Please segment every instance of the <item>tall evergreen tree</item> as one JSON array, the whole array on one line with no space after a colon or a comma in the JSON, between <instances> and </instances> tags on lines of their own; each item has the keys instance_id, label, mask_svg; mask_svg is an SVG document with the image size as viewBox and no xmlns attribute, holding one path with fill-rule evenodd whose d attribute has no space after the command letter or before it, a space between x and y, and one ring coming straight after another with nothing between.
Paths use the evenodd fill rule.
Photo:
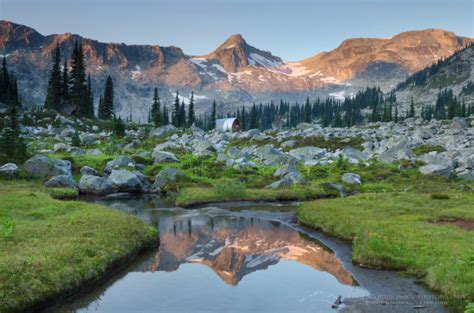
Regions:
<instances>
[{"instance_id":1,"label":"tall evergreen tree","mask_svg":"<svg viewBox=\"0 0 474 313\"><path fill-rule=\"evenodd\" d=\"M81 117L93 117L93 110L91 113L88 94L85 70L84 58L82 44L81 45L76 41L73 51L71 61L71 78L70 76L71 84L71 103L75 106L76 110L76 114Z\"/></svg>"},{"instance_id":2,"label":"tall evergreen tree","mask_svg":"<svg viewBox=\"0 0 474 313\"><path fill-rule=\"evenodd\" d=\"M112 119L114 115L114 97L113 82L111 76L109 75L106 80L104 88L103 104L102 108L102 112L99 112L99 116L103 119L108 120Z\"/></svg>"},{"instance_id":3,"label":"tall evergreen tree","mask_svg":"<svg viewBox=\"0 0 474 313\"><path fill-rule=\"evenodd\" d=\"M307 97L304 107L304 115L303 119L305 123L310 123L312 118L311 117L311 111L312 109L310 103L309 97Z\"/></svg>"},{"instance_id":4,"label":"tall evergreen tree","mask_svg":"<svg viewBox=\"0 0 474 313\"><path fill-rule=\"evenodd\" d=\"M61 63L60 48L58 43L52 54L53 58L53 66L50 72L48 83L46 99L45 100L44 106L49 109L53 109L58 111L61 107L61 101L62 89L61 82L62 84L61 77Z\"/></svg>"},{"instance_id":5,"label":"tall evergreen tree","mask_svg":"<svg viewBox=\"0 0 474 313\"><path fill-rule=\"evenodd\" d=\"M69 95L69 87L70 89L69 82L70 84L69 77L69 70L67 62L67 60L64 61L62 76L61 79L61 98L62 104L63 106L68 105L70 100Z\"/></svg>"},{"instance_id":6,"label":"tall evergreen tree","mask_svg":"<svg viewBox=\"0 0 474 313\"><path fill-rule=\"evenodd\" d=\"M157 88L154 88L153 105L152 103L151 114L151 120L155 126L156 127L157 127L161 126L163 122L161 109L161 105L159 96Z\"/></svg>"},{"instance_id":7,"label":"tall evergreen tree","mask_svg":"<svg viewBox=\"0 0 474 313\"><path fill-rule=\"evenodd\" d=\"M86 98L87 103L84 111L86 112L86 116L89 117L94 117L94 99L93 95L91 79L90 75L88 75L87 80L87 92L86 90L87 100Z\"/></svg>"},{"instance_id":8,"label":"tall evergreen tree","mask_svg":"<svg viewBox=\"0 0 474 313\"><path fill-rule=\"evenodd\" d=\"M217 105L215 100L213 100L211 115L210 124L210 129L214 129L216 128L217 112Z\"/></svg>"},{"instance_id":9,"label":"tall evergreen tree","mask_svg":"<svg viewBox=\"0 0 474 313\"><path fill-rule=\"evenodd\" d=\"M4 126L0 135L0 155L3 154L4 161L24 161L27 157L26 145L22 137L18 117L18 110L21 105L18 93L17 82L15 78L8 75L3 75L2 79L3 87L7 86L7 89L2 91L7 110L4 119ZM5 69L6 71L6 62L4 64Z\"/></svg>"},{"instance_id":10,"label":"tall evergreen tree","mask_svg":"<svg viewBox=\"0 0 474 313\"><path fill-rule=\"evenodd\" d=\"M178 123L179 127L186 127L186 116L185 105L184 98L179 108L178 117Z\"/></svg>"},{"instance_id":11,"label":"tall evergreen tree","mask_svg":"<svg viewBox=\"0 0 474 313\"><path fill-rule=\"evenodd\" d=\"M253 105L251 109L250 115L250 119L249 128L252 129L258 128L258 124L257 113L256 105L254 102Z\"/></svg>"},{"instance_id":12,"label":"tall evergreen tree","mask_svg":"<svg viewBox=\"0 0 474 313\"><path fill-rule=\"evenodd\" d=\"M172 123L175 127L179 127L179 121L180 105L179 96L179 92L177 89L172 114Z\"/></svg>"},{"instance_id":13,"label":"tall evergreen tree","mask_svg":"<svg viewBox=\"0 0 474 313\"><path fill-rule=\"evenodd\" d=\"M191 94L190 101L188 109L188 120L187 122L188 126L192 126L194 124L195 120L194 102L194 93L192 90Z\"/></svg>"}]
</instances>

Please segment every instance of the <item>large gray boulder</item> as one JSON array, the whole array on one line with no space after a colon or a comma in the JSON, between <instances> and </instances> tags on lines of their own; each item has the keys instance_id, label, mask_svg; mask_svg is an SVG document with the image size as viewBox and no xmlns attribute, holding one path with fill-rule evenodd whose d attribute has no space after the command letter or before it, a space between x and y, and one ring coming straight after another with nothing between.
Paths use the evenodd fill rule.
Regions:
<instances>
[{"instance_id":1,"label":"large gray boulder","mask_svg":"<svg viewBox=\"0 0 474 313\"><path fill-rule=\"evenodd\" d=\"M414 157L414 155L412 151L408 146L407 142L405 141L400 141L399 143L393 146L379 155L378 160L384 163L392 163L396 161L404 160L408 160Z\"/></svg>"},{"instance_id":2,"label":"large gray boulder","mask_svg":"<svg viewBox=\"0 0 474 313\"><path fill-rule=\"evenodd\" d=\"M105 169L104 168L104 173L109 174L115 169L126 169L133 170L135 166L135 161L132 159L126 156L120 156L115 159L107 163Z\"/></svg>"},{"instance_id":3,"label":"large gray boulder","mask_svg":"<svg viewBox=\"0 0 474 313\"><path fill-rule=\"evenodd\" d=\"M179 159L173 154L175 153L158 150L155 149L152 154L152 159L153 157L154 161L155 164L160 163L168 163L179 162Z\"/></svg>"},{"instance_id":4,"label":"large gray boulder","mask_svg":"<svg viewBox=\"0 0 474 313\"><path fill-rule=\"evenodd\" d=\"M7 163L1 166L0 167L0 177L6 179L13 179L19 176L19 168L16 164L12 163Z\"/></svg>"},{"instance_id":5,"label":"large gray boulder","mask_svg":"<svg viewBox=\"0 0 474 313\"><path fill-rule=\"evenodd\" d=\"M137 174L126 170L121 170L113 170L107 180L114 188L121 192L140 192L144 189L141 181Z\"/></svg>"},{"instance_id":6,"label":"large gray boulder","mask_svg":"<svg viewBox=\"0 0 474 313\"><path fill-rule=\"evenodd\" d=\"M274 176L281 177L285 176L286 175L291 172L297 172L297 170L290 164L285 164L280 167L274 172Z\"/></svg>"},{"instance_id":7,"label":"large gray boulder","mask_svg":"<svg viewBox=\"0 0 474 313\"><path fill-rule=\"evenodd\" d=\"M166 168L158 173L155 178L155 180L153 186L156 189L161 189L164 184L175 181L178 177L183 177L184 173L180 170L175 168Z\"/></svg>"},{"instance_id":8,"label":"large gray boulder","mask_svg":"<svg viewBox=\"0 0 474 313\"><path fill-rule=\"evenodd\" d=\"M325 156L326 154L326 150L317 147L308 146L295 149L289 151L289 154L298 160L304 162L321 158Z\"/></svg>"},{"instance_id":9,"label":"large gray boulder","mask_svg":"<svg viewBox=\"0 0 474 313\"><path fill-rule=\"evenodd\" d=\"M81 176L86 175L90 175L97 176L98 174L97 170L94 169L94 168L87 166L83 166L80 170L80 172Z\"/></svg>"},{"instance_id":10,"label":"large gray boulder","mask_svg":"<svg viewBox=\"0 0 474 313\"><path fill-rule=\"evenodd\" d=\"M161 138L167 137L179 132L179 131L175 126L171 125L166 125L161 127L153 129L150 133L149 135L150 137Z\"/></svg>"},{"instance_id":11,"label":"large gray boulder","mask_svg":"<svg viewBox=\"0 0 474 313\"><path fill-rule=\"evenodd\" d=\"M254 154L256 156L262 161L263 165L269 166L273 166L278 165L285 163L288 158L287 157L284 153L276 149L273 145L269 144L262 146L255 149Z\"/></svg>"},{"instance_id":12,"label":"large gray boulder","mask_svg":"<svg viewBox=\"0 0 474 313\"><path fill-rule=\"evenodd\" d=\"M342 177L342 181L347 184L356 185L360 185L361 183L361 179L360 175L352 173L344 173Z\"/></svg>"},{"instance_id":13,"label":"large gray boulder","mask_svg":"<svg viewBox=\"0 0 474 313\"><path fill-rule=\"evenodd\" d=\"M97 176L87 175L83 175L79 183L79 187L80 193L84 194L97 195L106 195L114 193L116 191L113 187L105 178Z\"/></svg>"},{"instance_id":14,"label":"large gray boulder","mask_svg":"<svg viewBox=\"0 0 474 313\"><path fill-rule=\"evenodd\" d=\"M303 177L299 172L295 171L294 171L286 174L283 178L283 180L288 179L292 181L294 185L295 184L300 184L305 183L305 179Z\"/></svg>"},{"instance_id":15,"label":"large gray boulder","mask_svg":"<svg viewBox=\"0 0 474 313\"><path fill-rule=\"evenodd\" d=\"M232 158L236 159L244 157L245 155L240 149L234 146L230 148L229 148L226 154Z\"/></svg>"},{"instance_id":16,"label":"large gray boulder","mask_svg":"<svg viewBox=\"0 0 474 313\"><path fill-rule=\"evenodd\" d=\"M70 188L77 189L78 187L77 183L73 180L71 176L67 175L59 175L53 177L44 183L44 186L48 188Z\"/></svg>"},{"instance_id":17,"label":"large gray boulder","mask_svg":"<svg viewBox=\"0 0 474 313\"><path fill-rule=\"evenodd\" d=\"M474 181L474 170L468 169L463 169L461 170L456 172L456 176L461 179L472 181Z\"/></svg>"},{"instance_id":18,"label":"large gray boulder","mask_svg":"<svg viewBox=\"0 0 474 313\"><path fill-rule=\"evenodd\" d=\"M422 174L431 174L445 177L447 178L451 177L453 172L454 168L448 164L443 164L439 163L441 164L431 164L420 167L419 170Z\"/></svg>"},{"instance_id":19,"label":"large gray boulder","mask_svg":"<svg viewBox=\"0 0 474 313\"><path fill-rule=\"evenodd\" d=\"M53 159L43 155L39 154L34 156L25 162L24 167L26 172L29 177L51 177L59 175L65 175L72 176L71 169L71 161Z\"/></svg>"},{"instance_id":20,"label":"large gray boulder","mask_svg":"<svg viewBox=\"0 0 474 313\"><path fill-rule=\"evenodd\" d=\"M65 152L69 151L71 148L72 147L64 143L56 143L55 145L54 143L53 149L54 153L58 153Z\"/></svg>"},{"instance_id":21,"label":"large gray boulder","mask_svg":"<svg viewBox=\"0 0 474 313\"><path fill-rule=\"evenodd\" d=\"M277 181L272 183L272 184L266 186L265 188L268 189L278 189L287 187L291 187L294 183L293 180L292 180L288 178L284 178L282 179Z\"/></svg>"},{"instance_id":22,"label":"large gray boulder","mask_svg":"<svg viewBox=\"0 0 474 313\"><path fill-rule=\"evenodd\" d=\"M193 152L193 154L197 155L198 156L208 156L213 155L216 151L216 149L212 143L208 141L200 141L196 146Z\"/></svg>"},{"instance_id":23,"label":"large gray boulder","mask_svg":"<svg viewBox=\"0 0 474 313\"><path fill-rule=\"evenodd\" d=\"M363 152L359 150L349 146L345 146L347 147L344 147L342 152L345 158L351 160L361 161L365 161L369 159L369 157L368 153Z\"/></svg>"}]
</instances>

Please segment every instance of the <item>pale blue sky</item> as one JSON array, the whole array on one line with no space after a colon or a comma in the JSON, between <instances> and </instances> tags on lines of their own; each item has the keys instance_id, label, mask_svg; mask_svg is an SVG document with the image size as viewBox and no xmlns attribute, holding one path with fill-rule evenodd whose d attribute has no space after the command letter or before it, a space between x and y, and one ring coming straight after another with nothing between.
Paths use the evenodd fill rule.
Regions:
<instances>
[{"instance_id":1,"label":"pale blue sky","mask_svg":"<svg viewBox=\"0 0 474 313\"><path fill-rule=\"evenodd\" d=\"M460 35L474 37L474 9L472 0L267 0L84 0L0 0L0 18L31 26L43 34L71 32L87 37L107 42L124 42L130 44L157 44L165 46L174 45L182 48L186 54L200 55L209 53L229 36L236 33L241 33L248 43L263 50L268 50L286 60L299 60L337 47L343 39L355 37L388 37L403 31L430 28L440 28L452 31Z\"/></svg>"}]
</instances>

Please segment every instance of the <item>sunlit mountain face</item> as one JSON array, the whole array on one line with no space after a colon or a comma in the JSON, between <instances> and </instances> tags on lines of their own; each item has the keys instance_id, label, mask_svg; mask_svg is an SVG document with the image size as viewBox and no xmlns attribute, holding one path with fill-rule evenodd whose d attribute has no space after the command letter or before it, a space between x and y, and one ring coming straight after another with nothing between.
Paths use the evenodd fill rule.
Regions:
<instances>
[{"instance_id":1,"label":"sunlit mountain face","mask_svg":"<svg viewBox=\"0 0 474 313\"><path fill-rule=\"evenodd\" d=\"M176 90L180 90L181 99L188 103L190 91L194 89L194 99L196 103L196 112L201 113L209 109L214 98L223 112L235 112L235 107L255 102L281 99L303 101L309 96L330 96L341 99L369 86L376 85L387 91L412 73L427 67L441 58L446 58L473 41L473 39L459 36L449 31L434 29L404 32L389 38L355 38L346 40L333 50L316 54L305 59L291 62L251 45L239 34L231 36L212 52L201 56L189 55L179 47L166 47L158 45L131 45L103 42L68 33L62 34L44 35L27 26L0 20L0 53L6 56L10 67L16 74L23 99L23 104L30 107L42 105L46 94L47 74L51 67L52 53L57 45L61 47L62 60L69 59L75 42L81 42L83 46L87 73L91 75L93 92L97 103L107 75L111 75L114 83L116 113L139 122L146 122L150 108L153 88L158 86L162 102L171 104Z\"/></svg>"}]
</instances>

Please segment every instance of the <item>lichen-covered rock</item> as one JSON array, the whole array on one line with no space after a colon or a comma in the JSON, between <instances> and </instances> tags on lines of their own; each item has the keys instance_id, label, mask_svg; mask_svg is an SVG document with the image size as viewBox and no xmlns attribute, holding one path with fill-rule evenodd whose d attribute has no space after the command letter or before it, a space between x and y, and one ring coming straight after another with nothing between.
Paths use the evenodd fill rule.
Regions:
<instances>
[{"instance_id":1,"label":"lichen-covered rock","mask_svg":"<svg viewBox=\"0 0 474 313\"><path fill-rule=\"evenodd\" d=\"M25 162L24 167L26 172L29 177L51 177L59 175L66 175L71 176L71 161L53 159L43 155L39 154L34 156Z\"/></svg>"},{"instance_id":2,"label":"lichen-covered rock","mask_svg":"<svg viewBox=\"0 0 474 313\"><path fill-rule=\"evenodd\" d=\"M77 183L73 180L71 176L65 175L59 175L53 177L44 183L44 186L48 188L70 188L77 189L78 187Z\"/></svg>"},{"instance_id":3,"label":"lichen-covered rock","mask_svg":"<svg viewBox=\"0 0 474 313\"><path fill-rule=\"evenodd\" d=\"M84 194L97 195L107 195L116 192L116 190L105 178L97 176L87 175L83 175L79 183L79 187L80 193Z\"/></svg>"},{"instance_id":4,"label":"lichen-covered rock","mask_svg":"<svg viewBox=\"0 0 474 313\"><path fill-rule=\"evenodd\" d=\"M13 179L19 176L19 168L16 164L12 163L7 163L1 166L0 167L0 177L6 179Z\"/></svg>"},{"instance_id":5,"label":"lichen-covered rock","mask_svg":"<svg viewBox=\"0 0 474 313\"><path fill-rule=\"evenodd\" d=\"M140 179L137 174L126 170L120 169L122 170L113 170L107 180L115 189L121 192L141 192L143 189L143 185Z\"/></svg>"},{"instance_id":6,"label":"lichen-covered rock","mask_svg":"<svg viewBox=\"0 0 474 313\"><path fill-rule=\"evenodd\" d=\"M354 185L359 185L362 183L360 175L353 173L347 173L343 174L342 178L341 178L344 183Z\"/></svg>"},{"instance_id":7,"label":"lichen-covered rock","mask_svg":"<svg viewBox=\"0 0 474 313\"><path fill-rule=\"evenodd\" d=\"M184 173L180 170L175 168L166 168L158 173L155 177L155 180L153 186L155 189L159 189L163 187L163 185L167 184L167 183L176 181L176 180L179 176L184 177Z\"/></svg>"}]
</instances>

